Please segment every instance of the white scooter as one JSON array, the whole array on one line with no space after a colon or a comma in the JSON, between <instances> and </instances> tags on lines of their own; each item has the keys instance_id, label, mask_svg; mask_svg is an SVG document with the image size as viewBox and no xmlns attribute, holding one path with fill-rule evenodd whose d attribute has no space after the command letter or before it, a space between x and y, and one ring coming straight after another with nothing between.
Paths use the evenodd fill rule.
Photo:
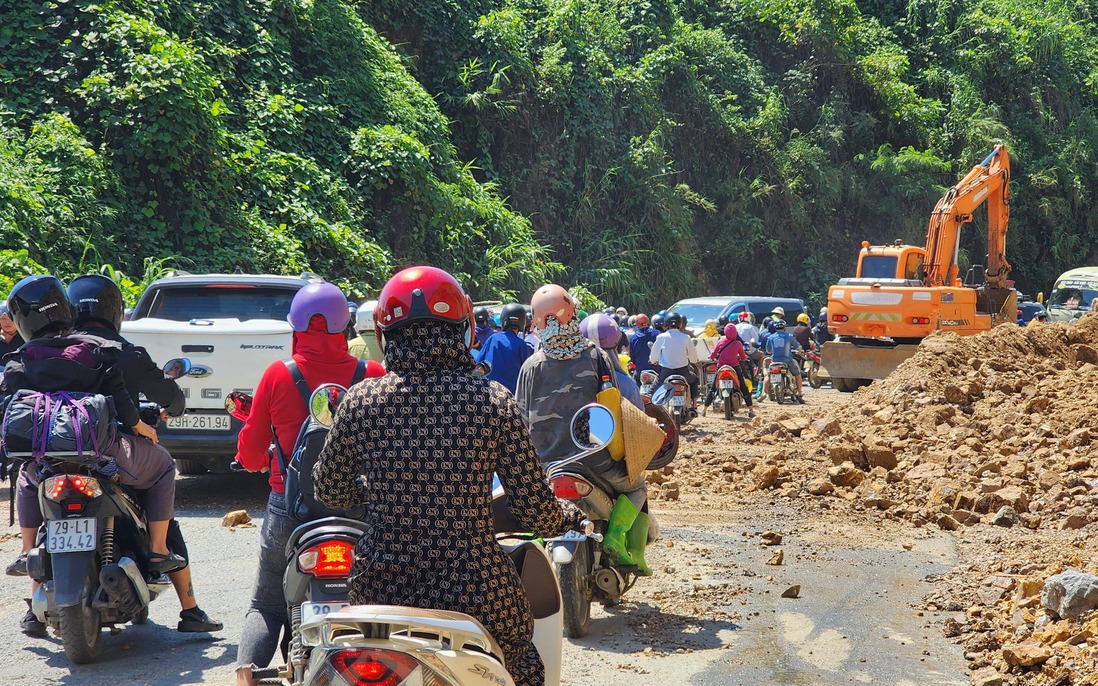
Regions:
<instances>
[{"instance_id":1,"label":"white scooter","mask_svg":"<svg viewBox=\"0 0 1098 686\"><path fill-rule=\"evenodd\" d=\"M470 686L474 685L515 686L505 667L503 652L492 636L476 619L462 613L397 606L367 605L350 607L304 621L299 630L310 655L304 683L313 686ZM561 595L551 563L543 544L529 534L514 533L520 529L506 506L506 496L499 482L493 491L493 511L498 542L517 567L534 616L533 641L545 666L545 686L560 686L563 622ZM584 452L563 461L574 461L603 449L614 433L614 416L603 406L589 404L572 419L573 436L583 435ZM597 537L588 521L583 534Z\"/></svg>"}]
</instances>

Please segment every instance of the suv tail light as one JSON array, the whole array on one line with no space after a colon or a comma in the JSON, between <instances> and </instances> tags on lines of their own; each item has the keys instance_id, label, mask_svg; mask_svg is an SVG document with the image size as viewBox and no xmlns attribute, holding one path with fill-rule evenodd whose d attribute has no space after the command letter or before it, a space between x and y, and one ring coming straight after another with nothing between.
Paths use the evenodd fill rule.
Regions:
<instances>
[{"instance_id":1,"label":"suv tail light","mask_svg":"<svg viewBox=\"0 0 1098 686\"><path fill-rule=\"evenodd\" d=\"M576 477L569 475L560 475L552 479L553 490L556 497L568 500L578 500L590 494L593 489L592 485L585 481Z\"/></svg>"},{"instance_id":2,"label":"suv tail light","mask_svg":"<svg viewBox=\"0 0 1098 686\"><path fill-rule=\"evenodd\" d=\"M339 650L331 654L328 659L329 663L345 681L353 686L397 686L405 682L419 666L418 660L403 652L373 648Z\"/></svg>"},{"instance_id":3,"label":"suv tail light","mask_svg":"<svg viewBox=\"0 0 1098 686\"><path fill-rule=\"evenodd\" d=\"M338 539L330 539L319 542L298 555L298 566L300 571L311 575L317 578L345 578L349 576L353 558L353 544L347 541Z\"/></svg>"}]
</instances>

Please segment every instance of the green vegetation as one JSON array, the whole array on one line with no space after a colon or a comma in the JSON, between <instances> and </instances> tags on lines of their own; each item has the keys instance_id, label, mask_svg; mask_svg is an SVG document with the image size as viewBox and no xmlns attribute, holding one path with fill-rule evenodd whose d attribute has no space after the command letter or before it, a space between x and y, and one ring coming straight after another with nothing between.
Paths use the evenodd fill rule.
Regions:
<instances>
[{"instance_id":1,"label":"green vegetation","mask_svg":"<svg viewBox=\"0 0 1098 686\"><path fill-rule=\"evenodd\" d=\"M427 260L458 272L479 299L526 293L543 279L558 278L608 302L650 307L698 292L778 293L819 299L831 281L851 271L860 240L921 242L936 197L1001 140L1010 148L1014 172L1009 255L1014 277L1025 291L1045 290L1059 271L1098 259L1098 0L747 0L112 0L13 0L0 30L0 245L26 249L26 258L65 273L94 257L134 274L147 272L143 259L184 256L198 269L317 271L365 293L401 264ZM980 216L961 244L969 261L982 262L985 223Z\"/></svg>"}]
</instances>

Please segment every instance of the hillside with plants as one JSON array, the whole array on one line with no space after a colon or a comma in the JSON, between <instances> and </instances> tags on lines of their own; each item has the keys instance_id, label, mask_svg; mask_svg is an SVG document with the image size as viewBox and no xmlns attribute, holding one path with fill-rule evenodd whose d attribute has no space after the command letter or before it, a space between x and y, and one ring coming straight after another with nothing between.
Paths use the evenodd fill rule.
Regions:
<instances>
[{"instance_id":1,"label":"hillside with plants","mask_svg":"<svg viewBox=\"0 0 1098 686\"><path fill-rule=\"evenodd\" d=\"M819 298L831 281L851 271L860 240L922 242L930 210L940 193L1001 140L1014 162L1008 256L1023 291L1046 290L1060 270L1098 261L1098 6L1094 0L750 0L231 0L224 2L189 0L15 0L0 29L0 241L61 273L104 261L138 274L148 259L181 256L183 268L316 271L368 292L395 266L426 259L461 273L478 298L525 292L546 277L585 285L607 301L645 308L701 292L771 293ZM963 262L983 262L986 223L981 215L962 240Z\"/></svg>"}]
</instances>

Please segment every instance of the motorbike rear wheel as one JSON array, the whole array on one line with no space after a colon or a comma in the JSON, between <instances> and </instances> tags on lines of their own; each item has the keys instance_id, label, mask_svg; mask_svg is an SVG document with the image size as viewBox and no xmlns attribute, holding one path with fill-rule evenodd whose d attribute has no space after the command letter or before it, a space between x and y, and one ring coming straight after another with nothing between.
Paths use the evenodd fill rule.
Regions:
<instances>
[{"instance_id":1,"label":"motorbike rear wheel","mask_svg":"<svg viewBox=\"0 0 1098 686\"><path fill-rule=\"evenodd\" d=\"M98 581L94 566L90 566L83 583L79 604L59 609L60 634L65 653L73 664L88 664L96 661L99 653L101 631L99 611L92 606L92 602Z\"/></svg>"},{"instance_id":2,"label":"motorbike rear wheel","mask_svg":"<svg viewBox=\"0 0 1098 686\"><path fill-rule=\"evenodd\" d=\"M570 638L582 638L586 636L590 627L591 599L590 586L592 557L591 552L592 541L587 540L580 542L570 563L555 566L562 599L565 634Z\"/></svg>"},{"instance_id":3,"label":"motorbike rear wheel","mask_svg":"<svg viewBox=\"0 0 1098 686\"><path fill-rule=\"evenodd\" d=\"M731 420L733 417L733 413L734 409L733 407L734 403L733 399L735 394L733 394L726 398L723 403L724 415L725 420Z\"/></svg>"},{"instance_id":4,"label":"motorbike rear wheel","mask_svg":"<svg viewBox=\"0 0 1098 686\"><path fill-rule=\"evenodd\" d=\"M812 362L809 367L807 377L810 385L814 390L819 388L824 384L819 374L820 364L815 362Z\"/></svg>"}]
</instances>

